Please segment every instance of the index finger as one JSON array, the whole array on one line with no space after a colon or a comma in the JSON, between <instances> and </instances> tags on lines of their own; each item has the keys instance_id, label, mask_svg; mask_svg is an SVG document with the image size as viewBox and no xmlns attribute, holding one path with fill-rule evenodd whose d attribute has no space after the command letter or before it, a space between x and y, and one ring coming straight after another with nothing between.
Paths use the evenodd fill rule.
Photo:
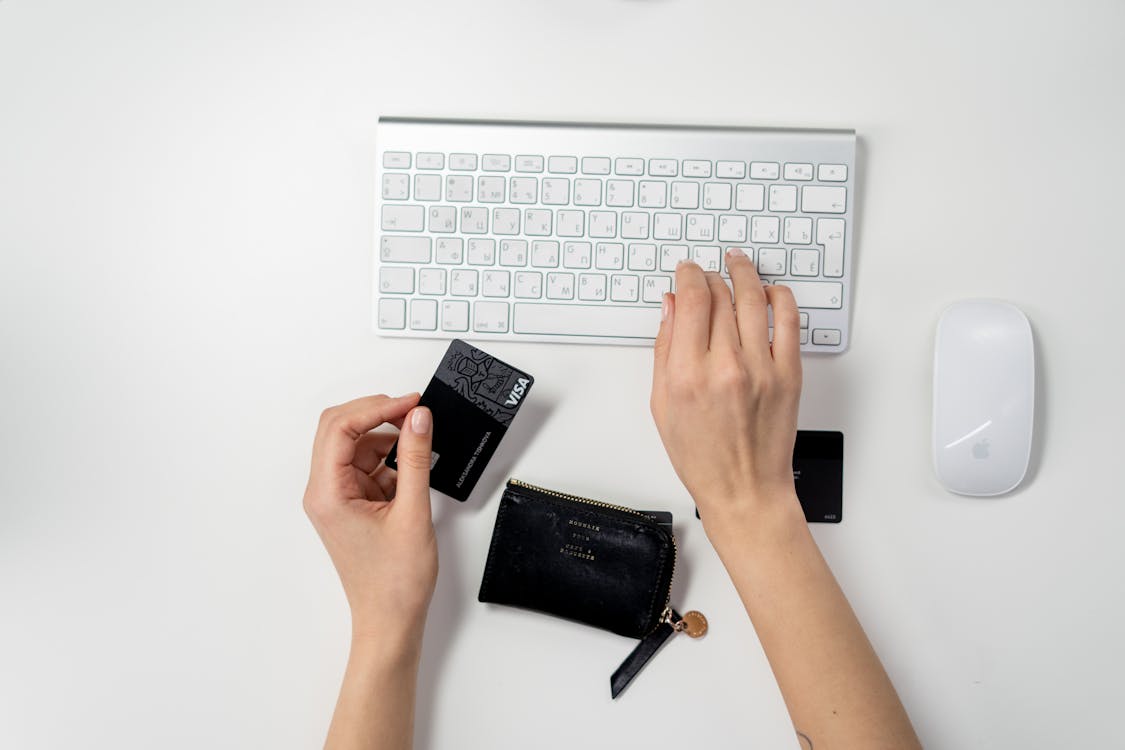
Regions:
<instances>
[{"instance_id":1,"label":"index finger","mask_svg":"<svg viewBox=\"0 0 1125 750\"><path fill-rule=\"evenodd\" d=\"M416 405L420 397L419 393L411 393L393 398L383 395L364 397L325 410L321 417L314 443L313 456L314 466L322 463L333 466L349 466L355 457L356 443L359 437L384 423L399 420Z\"/></svg>"}]
</instances>

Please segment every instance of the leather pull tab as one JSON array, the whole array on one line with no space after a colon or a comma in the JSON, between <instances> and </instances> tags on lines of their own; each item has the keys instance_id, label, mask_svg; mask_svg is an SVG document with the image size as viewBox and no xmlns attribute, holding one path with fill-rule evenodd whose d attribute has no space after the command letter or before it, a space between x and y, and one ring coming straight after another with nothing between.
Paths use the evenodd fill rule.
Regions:
<instances>
[{"instance_id":1,"label":"leather pull tab","mask_svg":"<svg viewBox=\"0 0 1125 750\"><path fill-rule=\"evenodd\" d=\"M664 644L676 631L672 624L667 621L662 621L655 630L643 638L625 660L611 676L611 694L613 699L617 698Z\"/></svg>"}]
</instances>

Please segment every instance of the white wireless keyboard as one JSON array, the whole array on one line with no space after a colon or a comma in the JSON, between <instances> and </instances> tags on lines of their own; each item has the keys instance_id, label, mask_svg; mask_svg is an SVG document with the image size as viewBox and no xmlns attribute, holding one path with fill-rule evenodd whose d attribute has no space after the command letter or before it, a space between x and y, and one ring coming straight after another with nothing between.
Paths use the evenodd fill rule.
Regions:
<instances>
[{"instance_id":1,"label":"white wireless keyboard","mask_svg":"<svg viewBox=\"0 0 1125 750\"><path fill-rule=\"evenodd\" d=\"M707 128L452 121L382 118L378 126L374 325L382 336L493 339L651 345L659 326L662 293L674 290L674 268L684 257L725 275L724 251L739 246L755 261L763 282L789 285L801 309L801 342L803 351L838 352L847 348L854 206L855 132L737 128Z\"/></svg>"}]
</instances>

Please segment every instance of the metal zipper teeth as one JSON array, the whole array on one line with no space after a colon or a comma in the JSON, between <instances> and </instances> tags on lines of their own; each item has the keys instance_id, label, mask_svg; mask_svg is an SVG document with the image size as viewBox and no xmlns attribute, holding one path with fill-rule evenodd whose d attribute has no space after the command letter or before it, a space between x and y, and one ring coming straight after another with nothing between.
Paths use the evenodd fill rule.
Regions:
<instances>
[{"instance_id":1,"label":"metal zipper teeth","mask_svg":"<svg viewBox=\"0 0 1125 750\"><path fill-rule=\"evenodd\" d=\"M630 508L544 488L515 479L510 479L508 484L558 498L624 512L641 517L651 522L648 516ZM674 534L670 534L673 548L673 558L672 573L670 577L663 610L661 614L661 622L665 613L669 608L672 584L674 580L678 553L678 548Z\"/></svg>"}]
</instances>

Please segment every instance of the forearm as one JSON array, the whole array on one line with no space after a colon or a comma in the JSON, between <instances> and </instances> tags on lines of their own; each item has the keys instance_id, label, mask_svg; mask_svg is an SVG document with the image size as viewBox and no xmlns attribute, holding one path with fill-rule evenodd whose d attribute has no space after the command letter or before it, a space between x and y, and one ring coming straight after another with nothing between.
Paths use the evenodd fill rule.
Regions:
<instances>
[{"instance_id":1,"label":"forearm","mask_svg":"<svg viewBox=\"0 0 1125 750\"><path fill-rule=\"evenodd\" d=\"M741 597L772 668L796 729L816 748L906 748L919 746L908 716L867 637L813 540L795 496L776 498L751 514L717 519L708 531Z\"/></svg>"},{"instance_id":2,"label":"forearm","mask_svg":"<svg viewBox=\"0 0 1125 750\"><path fill-rule=\"evenodd\" d=\"M408 750L412 747L415 695L421 644L421 630L417 634L377 639L366 636L353 637L347 668L325 745L326 750Z\"/></svg>"}]
</instances>

